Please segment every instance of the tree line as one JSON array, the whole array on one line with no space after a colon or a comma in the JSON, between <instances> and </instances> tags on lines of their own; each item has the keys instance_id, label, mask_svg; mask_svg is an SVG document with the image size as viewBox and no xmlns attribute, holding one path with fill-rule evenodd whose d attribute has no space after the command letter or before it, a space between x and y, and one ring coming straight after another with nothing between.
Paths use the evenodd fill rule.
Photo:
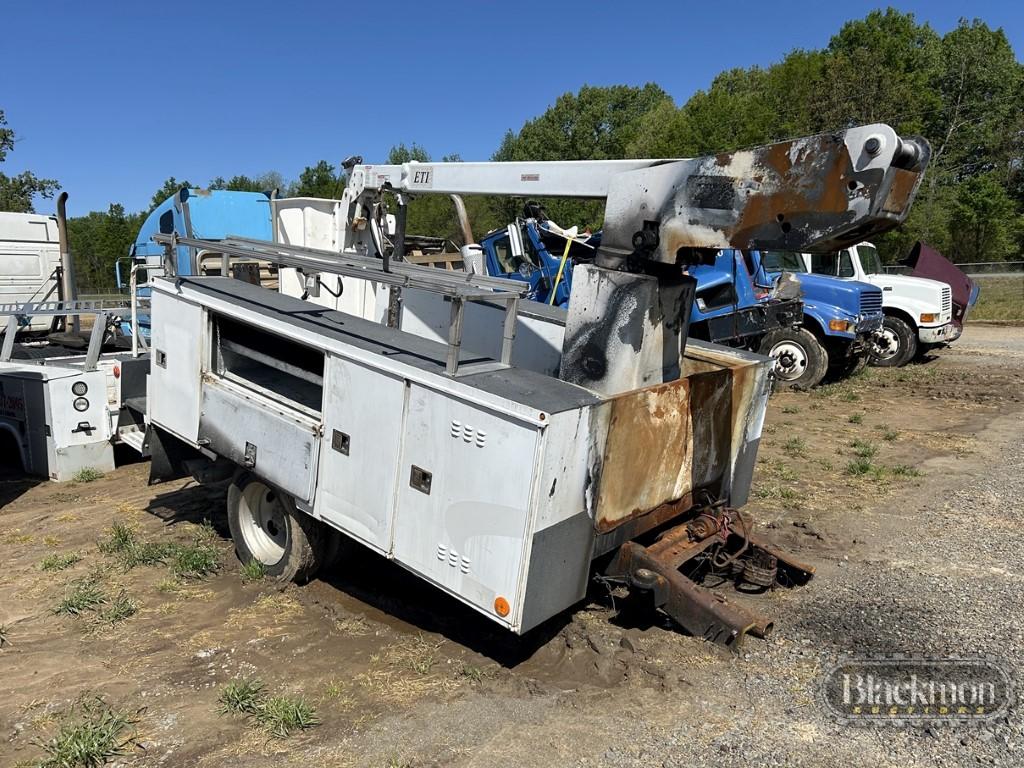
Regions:
<instances>
[{"instance_id":1,"label":"tree line","mask_svg":"<svg viewBox=\"0 0 1024 768\"><path fill-rule=\"evenodd\" d=\"M872 122L888 122L901 135L922 135L932 144L932 159L908 222L877 242L887 262L897 260L920 238L958 262L1020 259L1024 250L1024 72L1003 32L977 20L963 20L945 35L892 8L844 24L823 50L793 50L773 66L724 70L710 85L678 106L659 85L593 87L562 95L544 113L507 133L491 158L498 161L606 159L628 157L685 157L735 149ZM114 259L125 255L148 211L128 214L119 203L68 222L83 291L100 291L112 288ZM208 188L254 191L278 190L282 196L340 197L345 181L343 171L323 159L287 183L279 173L211 179ZM448 198L428 196L411 201L408 231L462 241ZM0 173L0 210L30 210L34 196L49 197L59 188L57 182L25 173L11 178ZM523 201L481 197L465 199L476 237L519 216ZM601 227L604 204L598 201L543 200L550 216L564 226ZM430 161L431 155L417 143L392 147L387 162ZM150 210L189 182L171 177L154 193ZM14 146L14 137L0 110L0 163ZM442 161L459 161L458 155L445 155Z\"/></svg>"}]
</instances>

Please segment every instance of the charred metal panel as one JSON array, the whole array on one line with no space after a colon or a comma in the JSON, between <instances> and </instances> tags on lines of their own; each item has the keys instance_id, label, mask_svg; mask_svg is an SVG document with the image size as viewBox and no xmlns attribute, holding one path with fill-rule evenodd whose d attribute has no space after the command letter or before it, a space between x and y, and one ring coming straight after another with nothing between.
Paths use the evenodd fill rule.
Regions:
<instances>
[{"instance_id":1,"label":"charred metal panel","mask_svg":"<svg viewBox=\"0 0 1024 768\"><path fill-rule=\"evenodd\" d=\"M931 151L923 139L901 140L888 125L876 124L739 151L667 163L614 175L610 183L601 252L608 258L623 257L636 253L638 234L657 226L656 246L644 256L661 262L677 263L681 249L704 248L776 249L807 252L837 250L894 227L906 217Z\"/></svg>"},{"instance_id":2,"label":"charred metal panel","mask_svg":"<svg viewBox=\"0 0 1024 768\"><path fill-rule=\"evenodd\" d=\"M678 379L696 281L682 275L679 280L667 281L650 276L613 271L582 263L573 270L573 288L568 311L559 378L610 395Z\"/></svg>"}]
</instances>

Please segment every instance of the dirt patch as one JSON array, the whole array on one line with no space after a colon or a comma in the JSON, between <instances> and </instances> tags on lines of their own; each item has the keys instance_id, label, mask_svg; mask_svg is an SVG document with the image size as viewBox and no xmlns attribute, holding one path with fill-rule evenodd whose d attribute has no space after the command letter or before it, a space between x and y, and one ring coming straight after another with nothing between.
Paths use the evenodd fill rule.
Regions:
<instances>
[{"instance_id":1,"label":"dirt patch","mask_svg":"<svg viewBox=\"0 0 1024 768\"><path fill-rule=\"evenodd\" d=\"M0 574L0 765L31 765L43 755L36 742L49 738L75 702L95 696L138 716L137 743L125 765L278 766L281 762L326 765L435 765L670 764L675 754L712 756L718 762L740 764L774 749L785 755L830 733L815 709L813 690L824 663L819 648L842 648L862 620L864 595L845 585L845 571L861 566L905 582L903 618L929 621L931 582L909 576L954 566L947 559L913 559L895 544L928 523L921 505L990 472L1024 407L1024 358L1010 329L970 328L961 343L902 371L874 370L811 394L783 393L772 398L748 510L782 543L820 570L807 589L773 593L757 606L778 619L777 636L737 657L680 633L667 622L597 587L586 603L518 640L393 565L355 546L344 552L338 570L303 588L243 582L225 529L223 490L182 482L148 488L146 464L129 465L93 482L60 485L3 479L0 529L5 566ZM302 697L314 706L321 724L284 739L271 738L238 719L218 714L218 697L230 680L259 678L269 690ZM98 546L116 522L132 528L141 542L188 544L205 521L212 523L220 570L204 578L182 579L163 561L130 568ZM979 497L982 508L967 521L994 535L1020 537L1019 525ZM74 615L55 612L62 601L91 578L108 602ZM880 755L877 740L854 737L839 756ZM136 610L117 620L104 619L103 607L122 594ZM747 743L734 726L738 719L765 730L760 743ZM985 566L1013 574L1012 563L1000 551L989 553ZM917 647L878 630L876 642L907 650ZM782 691L783 709L773 715L765 690ZM959 578L974 579L969 563Z\"/></svg>"}]
</instances>

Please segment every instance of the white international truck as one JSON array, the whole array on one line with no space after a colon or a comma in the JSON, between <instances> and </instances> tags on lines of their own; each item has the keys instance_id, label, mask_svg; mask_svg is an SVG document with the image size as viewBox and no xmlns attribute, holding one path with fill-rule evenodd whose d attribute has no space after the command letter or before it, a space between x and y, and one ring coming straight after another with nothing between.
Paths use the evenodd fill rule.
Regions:
<instances>
[{"instance_id":1,"label":"white international truck","mask_svg":"<svg viewBox=\"0 0 1024 768\"><path fill-rule=\"evenodd\" d=\"M882 329L873 339L870 361L873 366L898 367L910 361L919 352L940 344L952 342L958 338L962 329L953 323L952 291L949 285L931 279L888 273L883 269L876 247L868 242L861 242L833 253L803 254L808 269L814 273L871 283L882 289L883 311L885 316Z\"/></svg>"}]
</instances>

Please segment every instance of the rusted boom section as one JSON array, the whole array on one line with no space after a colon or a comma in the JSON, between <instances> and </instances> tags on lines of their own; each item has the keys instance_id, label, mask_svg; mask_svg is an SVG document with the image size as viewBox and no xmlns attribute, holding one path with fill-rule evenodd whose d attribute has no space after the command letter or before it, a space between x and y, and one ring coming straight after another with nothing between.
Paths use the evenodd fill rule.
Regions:
<instances>
[{"instance_id":1,"label":"rusted boom section","mask_svg":"<svg viewBox=\"0 0 1024 768\"><path fill-rule=\"evenodd\" d=\"M765 638L774 626L769 619L750 611L724 596L703 587L679 571L684 564L691 564L691 574L703 576L712 574L734 582L746 591L763 591L777 586L803 585L813 577L814 567L795 560L759 536L754 535L738 512L724 508L705 508L689 520L666 531L657 541L647 546L630 540L620 547L605 572L606 578L652 594L654 604L692 635L735 649L746 634Z\"/></svg>"}]
</instances>

